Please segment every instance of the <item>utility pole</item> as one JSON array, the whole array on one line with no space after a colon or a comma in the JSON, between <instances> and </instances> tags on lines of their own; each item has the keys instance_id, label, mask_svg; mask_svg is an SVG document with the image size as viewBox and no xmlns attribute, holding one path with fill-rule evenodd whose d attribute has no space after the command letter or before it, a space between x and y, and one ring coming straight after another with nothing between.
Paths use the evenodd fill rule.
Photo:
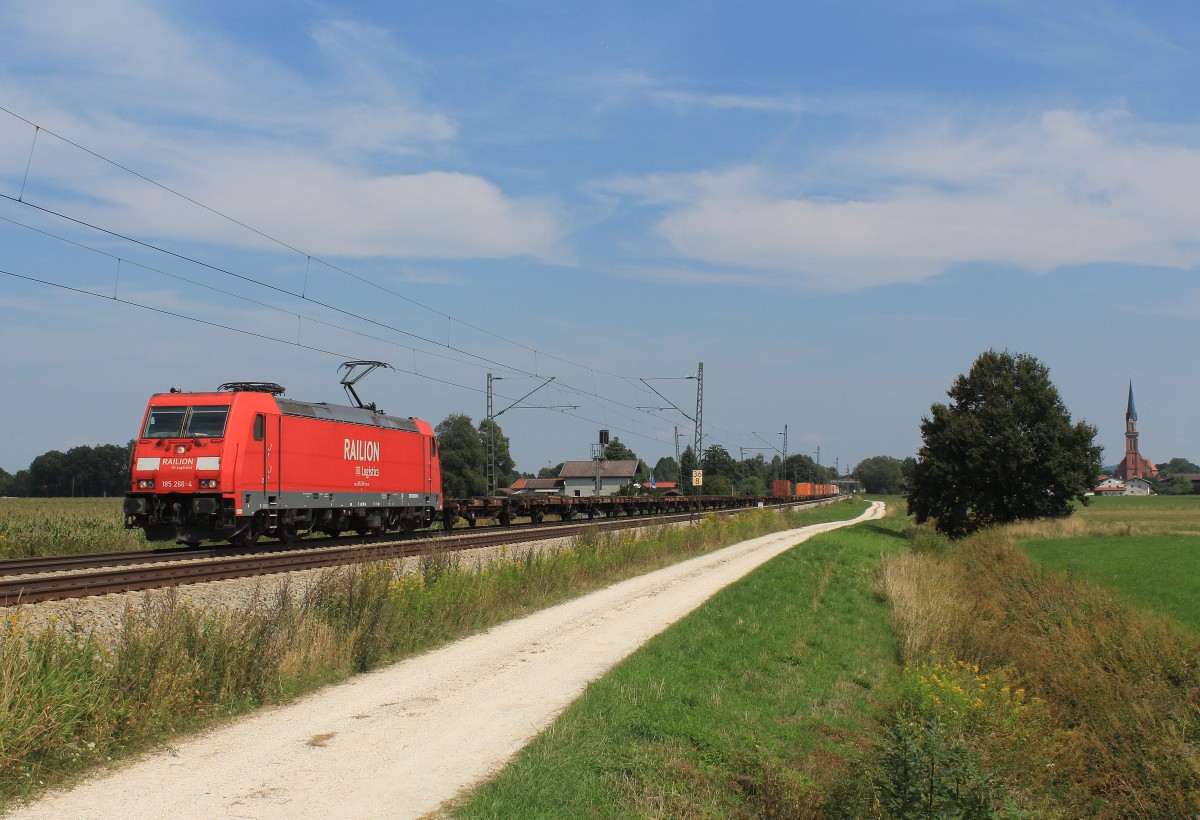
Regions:
<instances>
[{"instance_id":1,"label":"utility pole","mask_svg":"<svg viewBox=\"0 0 1200 820\"><path fill-rule=\"evenodd\" d=\"M497 482L495 474L495 445L493 432L494 428L493 397L493 375L490 371L487 375L487 412L486 417L489 423L486 427L486 482L488 496L494 494L497 488Z\"/></svg>"},{"instance_id":2,"label":"utility pole","mask_svg":"<svg viewBox=\"0 0 1200 820\"><path fill-rule=\"evenodd\" d=\"M694 423L694 454L697 464L701 460L703 453L703 435L702 424L703 402L703 363L699 362L697 376L677 377L651 377L639 378L642 383L670 406L686 418ZM696 409L694 417L689 415L652 385L649 381L673 379L693 379L697 381ZM680 465L679 440L678 426L675 430L676 440L676 462ZM649 409L664 410L668 407L640 408ZM680 483L685 479L681 471Z\"/></svg>"},{"instance_id":3,"label":"utility pole","mask_svg":"<svg viewBox=\"0 0 1200 820\"><path fill-rule=\"evenodd\" d=\"M556 377L546 378L543 382L509 405L498 412L493 412L494 403L493 382L504 379L504 377L494 377L490 371L487 376L487 423L485 432L487 459L486 470L488 495L494 495L497 489L497 479L495 471L495 448L494 433L496 425L495 419L516 406L534 393L551 383ZM516 409L575 409L579 406L559 405L561 406L530 406Z\"/></svg>"},{"instance_id":4,"label":"utility pole","mask_svg":"<svg viewBox=\"0 0 1200 820\"><path fill-rule=\"evenodd\" d=\"M600 497L602 489L602 480L601 476L604 459L604 451L609 443L609 431L601 429L599 433L598 443L592 445L593 453L593 458L595 469L595 482L594 497Z\"/></svg>"},{"instance_id":5,"label":"utility pole","mask_svg":"<svg viewBox=\"0 0 1200 820\"><path fill-rule=\"evenodd\" d=\"M703 404L703 361L698 364L697 381L696 405L695 424L695 442L694 447L696 459L698 463L703 457L702 441L703 443L703 426L702 422Z\"/></svg>"}]
</instances>

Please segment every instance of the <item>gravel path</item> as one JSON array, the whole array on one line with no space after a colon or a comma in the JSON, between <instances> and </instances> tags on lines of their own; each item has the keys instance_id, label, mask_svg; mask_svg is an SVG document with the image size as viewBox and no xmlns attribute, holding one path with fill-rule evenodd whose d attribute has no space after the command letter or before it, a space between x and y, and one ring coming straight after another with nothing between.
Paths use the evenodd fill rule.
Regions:
<instances>
[{"instance_id":1,"label":"gravel path","mask_svg":"<svg viewBox=\"0 0 1200 820\"><path fill-rule=\"evenodd\" d=\"M595 680L649 639L696 608L714 593L807 537L854 522L832 522L760 537L629 580L316 693L288 705L259 712L64 792L55 793L8 816L15 818L420 817L499 768ZM877 502L856 521L882 517L884 506Z\"/></svg>"}]
</instances>

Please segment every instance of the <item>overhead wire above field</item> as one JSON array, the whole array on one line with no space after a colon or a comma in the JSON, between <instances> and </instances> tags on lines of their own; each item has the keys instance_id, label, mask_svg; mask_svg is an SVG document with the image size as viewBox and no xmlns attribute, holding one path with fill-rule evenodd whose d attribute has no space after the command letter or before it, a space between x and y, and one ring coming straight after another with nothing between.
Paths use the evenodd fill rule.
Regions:
<instances>
[{"instance_id":1,"label":"overhead wire above field","mask_svg":"<svg viewBox=\"0 0 1200 820\"><path fill-rule=\"evenodd\" d=\"M0 198L36 213L51 222L71 227L95 238L92 242L119 242L131 249L129 253L113 253L86 241L0 215L0 219L17 228L105 257L114 264L111 288L80 287L13 270L0 271L9 277L96 297L264 340L336 357L361 358L358 353L342 353L303 338L305 327L320 327L403 350L413 358L412 367L396 366L398 372L482 395L483 389L424 372L417 366L417 356L426 356L448 363L515 376L545 378L542 360L555 362L591 376L590 388L557 376L555 388L568 405L578 397L590 398L605 418L597 419L570 409L548 408L583 421L661 444L671 441L672 429L661 425L666 419L661 408L648 406L651 393L637 384L638 378L582 363L524 343L447 312L302 249L0 106L2 113L32 129L29 149L15 196L0 190ZM30 182L38 179L38 145L44 149L48 137L190 207L196 208L304 263L304 282L299 289L282 286L188 251L138 237L47 202L33 201ZM228 322L197 316L176 307L154 306L122 292L121 275L135 269L207 291L225 307L233 300L296 319L296 339L284 338L282 334L243 329ZM324 269L446 321L446 341L374 317L316 296L310 290L315 272ZM135 252L160 256L229 278L242 287L264 290L274 302L242 294L134 259ZM467 349L453 340L456 325L532 355L533 368ZM596 384L596 376L622 381L633 388L631 403L611 397ZM378 329L380 336L311 314L314 309ZM650 435L636 428L649 423L654 433ZM408 344L386 337L389 333L409 340Z\"/></svg>"}]
</instances>

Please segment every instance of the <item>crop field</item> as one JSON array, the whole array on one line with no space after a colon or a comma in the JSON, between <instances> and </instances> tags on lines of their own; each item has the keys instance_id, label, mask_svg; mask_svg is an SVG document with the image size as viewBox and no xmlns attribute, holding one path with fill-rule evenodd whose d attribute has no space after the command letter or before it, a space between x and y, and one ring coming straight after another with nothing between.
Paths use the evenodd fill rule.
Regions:
<instances>
[{"instance_id":1,"label":"crop field","mask_svg":"<svg viewBox=\"0 0 1200 820\"><path fill-rule=\"evenodd\" d=\"M0 501L0 558L8 558L149 549L141 530L124 530L121 498L60 498L50 499L4 498Z\"/></svg>"},{"instance_id":2,"label":"crop field","mask_svg":"<svg viewBox=\"0 0 1200 820\"><path fill-rule=\"evenodd\" d=\"M1122 497L1098 499L1065 521L1028 525L1019 531L1024 549L1035 561L1073 576L1083 577L1113 590L1134 605L1172 618L1181 624L1200 633L1200 496L1174 497Z\"/></svg>"}]
</instances>

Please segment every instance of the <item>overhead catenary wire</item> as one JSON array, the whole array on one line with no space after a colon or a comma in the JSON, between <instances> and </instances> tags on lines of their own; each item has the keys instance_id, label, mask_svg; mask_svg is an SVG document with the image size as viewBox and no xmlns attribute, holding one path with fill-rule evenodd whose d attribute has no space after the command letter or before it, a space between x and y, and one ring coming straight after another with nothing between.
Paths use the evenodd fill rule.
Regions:
<instances>
[{"instance_id":1,"label":"overhead catenary wire","mask_svg":"<svg viewBox=\"0 0 1200 820\"><path fill-rule=\"evenodd\" d=\"M1 111L33 127L35 131L26 170L26 181L31 167L38 133L43 132L97 159L231 223L249 231L259 237L306 258L310 261L314 259L323 264L369 286L377 288L409 303L512 345L582 369L596 369L589 365L580 364L546 351L542 351L466 321L382 285L309 253L191 197L175 189L88 148L0 105ZM622 376L600 369L603 374L618 378Z\"/></svg>"},{"instance_id":2,"label":"overhead catenary wire","mask_svg":"<svg viewBox=\"0 0 1200 820\"><path fill-rule=\"evenodd\" d=\"M26 201L17 203L48 215L170 256L272 291L287 296L301 300L434 346L449 349L483 362L479 367L490 366L532 377L536 377L536 373L450 345L449 340L446 344L319 300L298 294L293 291L163 247L43 206ZM565 383L564 386L603 403L637 410L637 408L595 392L589 392ZM24 225L14 220L6 219L10 223L58 238L54 234ZM18 202L14 198L6 194L0 194L0 199ZM81 247L94 250L89 246L70 240L64 240ZM634 422L629 416L621 416L628 421ZM453 317L447 316L448 321L458 321ZM150 270L158 270L148 266L140 265ZM223 291L218 291L232 296L236 295Z\"/></svg>"},{"instance_id":3,"label":"overhead catenary wire","mask_svg":"<svg viewBox=\"0 0 1200 820\"><path fill-rule=\"evenodd\" d=\"M331 356L343 360L354 357L351 353L335 351L234 326L131 300L96 292L6 270L0 268L0 274L16 279L63 290L80 295L101 299L230 332ZM401 368L392 367L396 371L437 383L474 393L485 393L484 389ZM543 408L595 424L604 423L597 420L571 412L567 409ZM658 440L633 430L614 428L630 435L652 441Z\"/></svg>"},{"instance_id":4,"label":"overhead catenary wire","mask_svg":"<svg viewBox=\"0 0 1200 820\"><path fill-rule=\"evenodd\" d=\"M664 420L655 412L602 395L595 381L597 373L632 383L632 378L589 365L584 365L553 353L533 347L447 313L361 275L313 255L133 169L59 134L0 105L0 111L32 127L34 132L21 189L17 198L0 192L0 198L34 209L54 218L68 221L75 224L142 247L240 280L285 296L303 301L432 346L449 350L483 363L477 364L427 350L423 350L289 311L283 311L298 316L298 322L310 321L376 341L414 351L414 358L417 352L462 364L481 368L492 367L532 377L540 376L539 356L559 362L592 373L592 390L588 391L564 381L560 382L562 388L596 400L606 408L605 415L611 412L617 417L635 425L640 423L637 419L620 412L617 407L649 416L657 421ZM305 258L305 276L303 289L299 293L153 243L115 231L25 199L25 190L33 164L38 137L42 132L90 156L257 236L281 248ZM314 261L365 285L395 297L448 320L446 344L313 298L308 295L309 273ZM533 354L534 367L533 371L453 346L451 342L450 331L454 322ZM275 310L283 309L226 291L117 256L106 254L117 260L118 281L114 286L115 297L122 264L130 264L200 286L209 288L216 293L245 300ZM20 275L19 278L86 293L91 292ZM661 443L658 439L631 430L621 429L625 433ZM415 362L413 371L401 371L448 384L453 384L417 372ZM258 338L269 338L256 333L229 328ZM220 323L192 319L214 327L221 327ZM33 230L38 230L12 220L5 221ZM593 421L573 413L563 413L584 420ZM618 429L606 417L603 424ZM138 305L148 309L171 313L150 306ZM479 393L483 390L456 385ZM633 399L637 401L637 385ZM273 342L288 342L272 338ZM304 345L298 346L318 350Z\"/></svg>"}]
</instances>

